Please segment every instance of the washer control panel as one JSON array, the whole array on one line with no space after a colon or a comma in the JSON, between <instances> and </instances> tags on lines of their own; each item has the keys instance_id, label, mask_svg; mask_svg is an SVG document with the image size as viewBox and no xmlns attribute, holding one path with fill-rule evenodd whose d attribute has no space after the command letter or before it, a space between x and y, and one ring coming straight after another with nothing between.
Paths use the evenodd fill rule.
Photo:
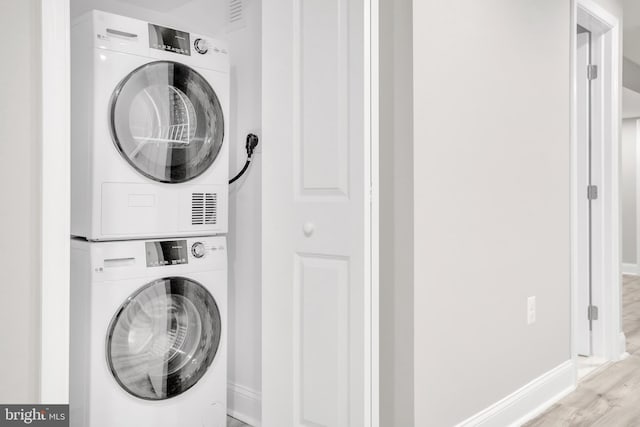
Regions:
<instances>
[{"instance_id":1,"label":"washer control panel","mask_svg":"<svg viewBox=\"0 0 640 427\"><path fill-rule=\"evenodd\" d=\"M172 265L188 264L187 240L171 240L168 241L145 242L146 256L146 263L147 267L158 267Z\"/></svg>"},{"instance_id":2,"label":"washer control panel","mask_svg":"<svg viewBox=\"0 0 640 427\"><path fill-rule=\"evenodd\" d=\"M222 236L202 236L171 239L95 242L89 242L78 239L72 239L72 248L91 252L91 270L99 280L122 280L126 278L155 277L164 277L178 275L187 275L198 272L222 270L227 270L227 251L226 238Z\"/></svg>"}]
</instances>

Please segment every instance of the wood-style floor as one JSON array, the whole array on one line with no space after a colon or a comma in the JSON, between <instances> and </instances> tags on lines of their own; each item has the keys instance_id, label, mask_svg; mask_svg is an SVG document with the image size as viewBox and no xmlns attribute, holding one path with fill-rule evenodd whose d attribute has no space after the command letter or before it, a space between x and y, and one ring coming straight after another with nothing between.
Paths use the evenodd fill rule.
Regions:
<instances>
[{"instance_id":1,"label":"wood-style floor","mask_svg":"<svg viewBox=\"0 0 640 427\"><path fill-rule=\"evenodd\" d=\"M227 427L252 427L236 419L229 416L227 418Z\"/></svg>"},{"instance_id":2,"label":"wood-style floor","mask_svg":"<svg viewBox=\"0 0 640 427\"><path fill-rule=\"evenodd\" d=\"M625 276L623 282L623 327L627 340L627 350L631 355L627 358L591 375L579 383L577 390L553 406L547 411L524 426L529 427L565 427L572 426L625 427L633 427L640 426L640 277L632 276Z\"/></svg>"}]
</instances>

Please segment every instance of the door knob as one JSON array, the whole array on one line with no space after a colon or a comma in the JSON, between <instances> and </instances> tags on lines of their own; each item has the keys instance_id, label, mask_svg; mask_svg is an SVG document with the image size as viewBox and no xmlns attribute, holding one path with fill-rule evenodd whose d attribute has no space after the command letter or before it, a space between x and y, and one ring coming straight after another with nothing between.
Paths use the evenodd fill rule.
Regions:
<instances>
[{"instance_id":1,"label":"door knob","mask_svg":"<svg viewBox=\"0 0 640 427\"><path fill-rule=\"evenodd\" d=\"M306 237L310 237L314 233L315 229L315 225L313 223L309 222L306 222L303 227L303 231Z\"/></svg>"}]
</instances>

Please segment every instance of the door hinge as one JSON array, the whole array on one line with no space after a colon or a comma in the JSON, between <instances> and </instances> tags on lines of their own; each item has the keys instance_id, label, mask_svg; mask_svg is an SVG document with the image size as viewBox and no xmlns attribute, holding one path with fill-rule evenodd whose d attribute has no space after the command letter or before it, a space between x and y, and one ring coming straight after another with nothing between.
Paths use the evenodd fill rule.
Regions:
<instances>
[{"instance_id":1,"label":"door hinge","mask_svg":"<svg viewBox=\"0 0 640 427\"><path fill-rule=\"evenodd\" d=\"M589 185L587 190L588 200L597 200L598 198L598 187L595 185Z\"/></svg>"},{"instance_id":2,"label":"door hinge","mask_svg":"<svg viewBox=\"0 0 640 427\"><path fill-rule=\"evenodd\" d=\"M594 80L598 78L598 67L597 65L589 64L587 67L587 77L589 81Z\"/></svg>"},{"instance_id":3,"label":"door hinge","mask_svg":"<svg viewBox=\"0 0 640 427\"><path fill-rule=\"evenodd\" d=\"M598 320L598 307L593 305L592 305L588 307L588 320L593 321Z\"/></svg>"}]
</instances>

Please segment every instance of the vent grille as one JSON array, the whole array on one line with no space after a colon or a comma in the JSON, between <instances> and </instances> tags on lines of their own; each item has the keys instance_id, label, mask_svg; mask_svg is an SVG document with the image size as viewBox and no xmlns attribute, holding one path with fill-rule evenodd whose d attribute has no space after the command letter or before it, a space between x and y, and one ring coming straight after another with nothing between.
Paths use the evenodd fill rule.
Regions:
<instances>
[{"instance_id":1,"label":"vent grille","mask_svg":"<svg viewBox=\"0 0 640 427\"><path fill-rule=\"evenodd\" d=\"M230 0L229 5L229 23L233 24L242 20L243 18L243 11L244 7L243 0Z\"/></svg>"},{"instance_id":2,"label":"vent grille","mask_svg":"<svg viewBox=\"0 0 640 427\"><path fill-rule=\"evenodd\" d=\"M245 0L229 0L228 7L228 31L233 31L245 28Z\"/></svg>"},{"instance_id":3,"label":"vent grille","mask_svg":"<svg viewBox=\"0 0 640 427\"><path fill-rule=\"evenodd\" d=\"M192 225L217 225L217 193L192 193Z\"/></svg>"}]
</instances>

